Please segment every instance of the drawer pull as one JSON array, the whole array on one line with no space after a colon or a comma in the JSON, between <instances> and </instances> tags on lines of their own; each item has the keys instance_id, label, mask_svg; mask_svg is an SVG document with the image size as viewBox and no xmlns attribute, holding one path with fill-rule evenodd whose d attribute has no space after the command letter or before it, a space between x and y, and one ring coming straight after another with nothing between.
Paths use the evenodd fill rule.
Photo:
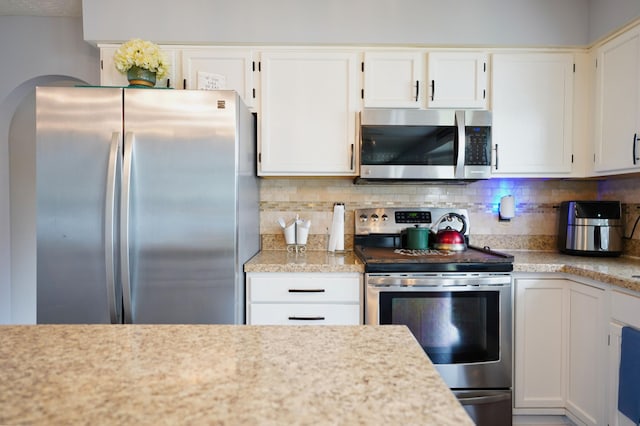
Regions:
<instances>
[{"instance_id":1,"label":"drawer pull","mask_svg":"<svg viewBox=\"0 0 640 426\"><path fill-rule=\"evenodd\" d=\"M308 317L291 316L287 318L290 320L294 320L311 321L318 321L325 320L325 317L322 316Z\"/></svg>"},{"instance_id":2,"label":"drawer pull","mask_svg":"<svg viewBox=\"0 0 640 426\"><path fill-rule=\"evenodd\" d=\"M291 293L321 293L325 292L325 289L289 289L288 292Z\"/></svg>"}]
</instances>

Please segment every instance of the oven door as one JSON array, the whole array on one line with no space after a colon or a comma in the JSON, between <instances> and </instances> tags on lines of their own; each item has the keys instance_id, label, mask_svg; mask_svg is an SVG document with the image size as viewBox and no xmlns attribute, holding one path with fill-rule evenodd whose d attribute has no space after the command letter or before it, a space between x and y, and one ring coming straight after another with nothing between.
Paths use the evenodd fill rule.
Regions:
<instances>
[{"instance_id":1,"label":"oven door","mask_svg":"<svg viewBox=\"0 0 640 426\"><path fill-rule=\"evenodd\" d=\"M366 309L365 320L367 324L402 324L408 326L450 388L455 389L510 389L512 382L512 298L511 274L457 274L453 273L433 274L372 274L366 274Z\"/></svg>"}]
</instances>

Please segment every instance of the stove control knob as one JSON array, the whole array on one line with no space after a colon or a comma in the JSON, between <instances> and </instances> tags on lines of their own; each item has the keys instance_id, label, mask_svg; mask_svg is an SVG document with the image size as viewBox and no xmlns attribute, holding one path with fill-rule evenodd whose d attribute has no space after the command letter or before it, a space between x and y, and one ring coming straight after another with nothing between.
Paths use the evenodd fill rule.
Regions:
<instances>
[{"instance_id":1,"label":"stove control knob","mask_svg":"<svg viewBox=\"0 0 640 426\"><path fill-rule=\"evenodd\" d=\"M388 221L388 219L389 219L387 214L383 214L382 216L382 220L384 221Z\"/></svg>"},{"instance_id":2,"label":"stove control knob","mask_svg":"<svg viewBox=\"0 0 640 426\"><path fill-rule=\"evenodd\" d=\"M367 215L363 214L362 214L359 216L360 222L367 222L368 218Z\"/></svg>"},{"instance_id":3,"label":"stove control knob","mask_svg":"<svg viewBox=\"0 0 640 426\"><path fill-rule=\"evenodd\" d=\"M372 221L377 222L379 220L379 216L378 215L374 213L374 214L371 215L371 217Z\"/></svg>"}]
</instances>

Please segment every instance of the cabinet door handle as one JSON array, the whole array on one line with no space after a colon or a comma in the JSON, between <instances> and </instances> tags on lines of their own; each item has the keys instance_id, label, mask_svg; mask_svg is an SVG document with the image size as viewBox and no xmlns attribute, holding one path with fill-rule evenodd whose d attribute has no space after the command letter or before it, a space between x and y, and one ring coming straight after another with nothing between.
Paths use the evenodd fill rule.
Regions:
<instances>
[{"instance_id":1,"label":"cabinet door handle","mask_svg":"<svg viewBox=\"0 0 640 426\"><path fill-rule=\"evenodd\" d=\"M355 168L355 144L351 144L351 161L350 163L352 172Z\"/></svg>"},{"instance_id":2,"label":"cabinet door handle","mask_svg":"<svg viewBox=\"0 0 640 426\"><path fill-rule=\"evenodd\" d=\"M325 291L325 289L289 289L288 292L291 293L324 293Z\"/></svg>"},{"instance_id":3,"label":"cabinet door handle","mask_svg":"<svg viewBox=\"0 0 640 426\"><path fill-rule=\"evenodd\" d=\"M419 80L416 80L416 88L415 101L418 102L419 98Z\"/></svg>"},{"instance_id":4,"label":"cabinet door handle","mask_svg":"<svg viewBox=\"0 0 640 426\"><path fill-rule=\"evenodd\" d=\"M432 102L434 100L435 92L435 80L432 80L431 83L431 92L432 90L431 98Z\"/></svg>"},{"instance_id":5,"label":"cabinet door handle","mask_svg":"<svg viewBox=\"0 0 640 426\"><path fill-rule=\"evenodd\" d=\"M495 153L495 170L498 170L498 144L495 144L495 149L494 147Z\"/></svg>"},{"instance_id":6,"label":"cabinet door handle","mask_svg":"<svg viewBox=\"0 0 640 426\"><path fill-rule=\"evenodd\" d=\"M289 316L288 319L291 320L313 321L318 321L325 320L325 317L321 316L306 317L298 316Z\"/></svg>"},{"instance_id":7,"label":"cabinet door handle","mask_svg":"<svg viewBox=\"0 0 640 426\"><path fill-rule=\"evenodd\" d=\"M637 133L634 133L633 140L632 149L632 153L633 165L636 165L638 160L640 160L640 158L637 158L636 154L637 138Z\"/></svg>"}]
</instances>

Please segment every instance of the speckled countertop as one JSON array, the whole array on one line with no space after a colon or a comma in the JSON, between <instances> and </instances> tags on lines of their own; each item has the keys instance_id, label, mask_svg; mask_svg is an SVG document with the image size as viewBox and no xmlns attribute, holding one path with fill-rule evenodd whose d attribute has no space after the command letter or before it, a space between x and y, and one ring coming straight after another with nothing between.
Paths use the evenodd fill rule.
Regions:
<instances>
[{"instance_id":1,"label":"speckled countertop","mask_svg":"<svg viewBox=\"0 0 640 426\"><path fill-rule=\"evenodd\" d=\"M597 281L640 292L640 259L628 257L587 257L567 255L552 251L497 250L502 252L514 255L514 272L561 272L593 279ZM364 265L354 252L347 252L343 254L331 254L324 251L309 251L303 254L288 253L283 250L263 250L245 264L245 272L364 272Z\"/></svg>"},{"instance_id":2,"label":"speckled countertop","mask_svg":"<svg viewBox=\"0 0 640 426\"><path fill-rule=\"evenodd\" d=\"M262 250L244 265L245 272L356 272L360 273L364 272L364 264L353 251L347 251L343 253L332 253L325 251L307 251L303 253L290 253L285 250Z\"/></svg>"},{"instance_id":3,"label":"speckled countertop","mask_svg":"<svg viewBox=\"0 0 640 426\"><path fill-rule=\"evenodd\" d=\"M202 325L39 325L35 326L0 326L0 424L70 425L75 424L210 424L229 425L378 424L469 425L473 424L406 327L402 326L246 326Z\"/></svg>"},{"instance_id":4,"label":"speckled countertop","mask_svg":"<svg viewBox=\"0 0 640 426\"><path fill-rule=\"evenodd\" d=\"M513 250L508 252L514 256L514 272L560 272L593 279L597 281L640 292L640 259L628 257L588 257L567 255L556 252L538 252Z\"/></svg>"}]
</instances>

